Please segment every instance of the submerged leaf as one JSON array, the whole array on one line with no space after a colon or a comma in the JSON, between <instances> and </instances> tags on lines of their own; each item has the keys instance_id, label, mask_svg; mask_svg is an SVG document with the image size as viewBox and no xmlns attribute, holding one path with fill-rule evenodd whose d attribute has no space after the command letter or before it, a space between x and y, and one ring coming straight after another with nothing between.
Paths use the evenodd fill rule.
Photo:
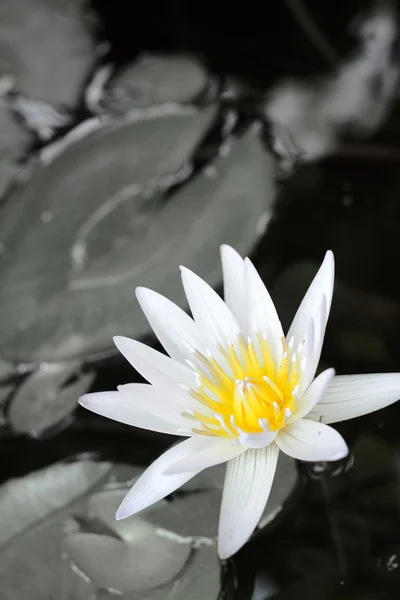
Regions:
<instances>
[{"instance_id":1,"label":"submerged leaf","mask_svg":"<svg viewBox=\"0 0 400 600\"><path fill-rule=\"evenodd\" d=\"M59 463L51 467L33 473L24 477L8 481L0 487L0 547L4 545L27 528L34 525L75 500L92 488L102 480L110 470L110 465L106 463L99 463L89 460L84 460L68 464Z\"/></svg>"},{"instance_id":2,"label":"submerged leaf","mask_svg":"<svg viewBox=\"0 0 400 600\"><path fill-rule=\"evenodd\" d=\"M115 73L106 84L102 101L102 105L111 111L124 112L133 108L141 108L171 102L186 103L194 100L207 87L207 73L203 65L192 56L176 55L167 56L146 54L141 56L135 61L124 66Z\"/></svg>"},{"instance_id":3,"label":"submerged leaf","mask_svg":"<svg viewBox=\"0 0 400 600\"><path fill-rule=\"evenodd\" d=\"M7 414L9 423L16 432L30 434L36 437L44 433L51 428L60 424L77 409L77 398L88 390L94 378L94 373L81 373L79 364L49 363L41 365L33 374L28 376L16 391Z\"/></svg>"}]
</instances>

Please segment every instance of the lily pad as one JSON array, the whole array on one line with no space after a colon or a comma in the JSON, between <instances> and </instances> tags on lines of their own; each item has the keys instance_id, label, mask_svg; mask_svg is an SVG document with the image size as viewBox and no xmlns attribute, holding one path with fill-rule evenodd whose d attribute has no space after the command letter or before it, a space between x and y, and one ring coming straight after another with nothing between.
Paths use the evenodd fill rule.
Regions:
<instances>
[{"instance_id":1,"label":"lily pad","mask_svg":"<svg viewBox=\"0 0 400 600\"><path fill-rule=\"evenodd\" d=\"M170 539L157 535L155 526L138 517L135 529L136 537L128 543L105 535L86 533L73 533L66 540L67 551L78 566L96 586L102 589L113 589L119 592L141 591L161 586L171 582L185 566L191 552L190 545L178 544Z\"/></svg>"},{"instance_id":2,"label":"lily pad","mask_svg":"<svg viewBox=\"0 0 400 600\"><path fill-rule=\"evenodd\" d=\"M2 596L16 600L48 598L86 600L93 597L108 599L118 593L128 600L196 600L205 597L210 600L216 600L220 590L220 567L214 544L197 546L190 540L182 538L173 531L161 529L152 518L159 511L168 511L170 504L166 502L160 503L129 520L130 536L121 536L108 527L109 517L103 522L104 510L93 510L99 504L91 501L90 496L101 481L108 480L105 491L95 493L94 497L116 493L115 487L121 484L127 472L126 465L116 465L110 470L110 464L84 460L76 463L57 465L3 485L0 489L0 570Z\"/></svg>"},{"instance_id":3,"label":"lily pad","mask_svg":"<svg viewBox=\"0 0 400 600\"><path fill-rule=\"evenodd\" d=\"M110 487L95 494L88 501L89 516L93 520L85 524L87 532L74 533L66 538L65 542L68 555L91 582L102 589L112 589L120 593L134 591L138 594L146 592L146 598L197 598L207 592L207 598L217 598L220 586L220 569L214 540L204 536L208 526L207 521L215 515L207 513L208 502L200 514L193 514L190 491L181 498L175 495L170 501L163 500L128 519L115 521L115 512L128 489ZM200 516L201 522L196 526L203 529L203 536L184 536L179 533L181 521L185 521L187 529L193 526ZM203 505L212 490L208 488L196 497L197 505ZM105 525L108 535L89 532L99 528L101 524ZM165 528L159 522L169 523ZM179 505L177 515L174 505Z\"/></svg>"},{"instance_id":4,"label":"lily pad","mask_svg":"<svg viewBox=\"0 0 400 600\"><path fill-rule=\"evenodd\" d=\"M50 429L63 423L68 424L68 418L77 408L76 398L88 390L94 378L94 373L80 373L79 365L75 364L55 363L42 364L35 372L28 376L18 389L12 399L7 415L7 419L12 428L19 433L27 433L37 438Z\"/></svg>"},{"instance_id":5,"label":"lily pad","mask_svg":"<svg viewBox=\"0 0 400 600\"><path fill-rule=\"evenodd\" d=\"M0 199L5 193L16 178L21 168L19 161L22 157L31 139L30 134L22 129L20 125L13 119L13 116L7 108L0 105L0 129L1 133L0 140ZM0 256L2 251L1 243L0 245Z\"/></svg>"},{"instance_id":6,"label":"lily pad","mask_svg":"<svg viewBox=\"0 0 400 600\"><path fill-rule=\"evenodd\" d=\"M27 184L15 191L2 214L0 237L5 249L0 258L0 280L6 286L4 304L10 311L9 331L17 347L6 354L19 360L54 359L75 355L86 349L88 343L81 339L85 332L80 323L74 332L70 330L76 317L80 322L85 305L92 316L84 315L86 326L98 328L98 323L89 325L98 310L93 307L94 292L82 293L74 291L70 280L85 276L81 261L89 272L98 257L89 256L85 261L84 248L93 239L96 246L94 227L101 227L107 217L110 225L103 249L96 248L100 263L114 243L117 248L114 252L113 275L119 271L118 258L129 256L129 263L140 261L149 248L141 248L141 236L136 230L136 215L140 219L140 201L131 202L130 188L148 185L153 188L160 180L179 171L212 122L216 113L215 108L211 107L202 112L188 111L181 113L176 111L142 120L123 120L96 131L68 148L36 172ZM129 219L133 235L139 234L139 241L130 248L118 247L118 224ZM113 224L114 212L118 214L121 202L128 218ZM107 295L112 295L115 304L115 293L106 280ZM54 334L61 347L54 349ZM134 289L128 276L130 296ZM50 251L52 255L52 262L47 261ZM51 321L56 316L56 329ZM121 235L122 240L126 234L124 229ZM94 293L98 299L98 288ZM20 235L25 239L22 245ZM4 326L7 319L4 312Z\"/></svg>"},{"instance_id":7,"label":"lily pad","mask_svg":"<svg viewBox=\"0 0 400 600\"><path fill-rule=\"evenodd\" d=\"M208 81L208 75L203 65L193 57L185 55L166 56L145 54L141 56L135 61L122 67L113 74L105 86L104 96L101 100L101 106L112 112L125 112L134 108L140 108L172 102L181 104L193 101L206 89Z\"/></svg>"},{"instance_id":8,"label":"lily pad","mask_svg":"<svg viewBox=\"0 0 400 600\"><path fill-rule=\"evenodd\" d=\"M12 77L18 90L35 98L74 107L78 99L89 70L95 59L95 43L89 30L89 22L85 20L85 5L79 0L2 0L0 4L0 60L3 72Z\"/></svg>"},{"instance_id":9,"label":"lily pad","mask_svg":"<svg viewBox=\"0 0 400 600\"><path fill-rule=\"evenodd\" d=\"M11 480L0 487L0 548L7 544L15 537L31 526L66 506L96 485L105 478L111 467L108 463L99 463L89 460L83 460L70 463L58 463L49 468L35 472L22 478Z\"/></svg>"},{"instance_id":10,"label":"lily pad","mask_svg":"<svg viewBox=\"0 0 400 600\"><path fill-rule=\"evenodd\" d=\"M155 289L181 304L185 303L177 266L182 263L195 270L212 285L219 284L221 277L217 251L221 243L229 243L245 254L250 250L271 214L274 195L274 162L262 143L259 127L251 128L213 165L182 184L166 201L160 202L158 196L171 174L175 176L214 119L215 109L211 107L201 112L163 114L143 120L123 121L96 131L60 154L14 194L1 215L0 234L5 250L0 261L1 357L17 361L58 361L83 358L109 349L112 336L118 333L139 337L149 333L148 325L134 298L135 285L144 285ZM104 237L96 233L103 228Z\"/></svg>"}]
</instances>

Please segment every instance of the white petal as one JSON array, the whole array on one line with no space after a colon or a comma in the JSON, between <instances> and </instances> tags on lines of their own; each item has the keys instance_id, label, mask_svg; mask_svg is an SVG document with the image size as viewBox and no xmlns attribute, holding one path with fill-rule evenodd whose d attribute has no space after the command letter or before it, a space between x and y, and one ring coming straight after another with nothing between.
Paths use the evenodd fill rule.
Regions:
<instances>
[{"instance_id":1,"label":"white petal","mask_svg":"<svg viewBox=\"0 0 400 600\"><path fill-rule=\"evenodd\" d=\"M208 445L204 446L203 437L197 436L200 444L199 449L195 449L192 454L177 462L165 471L166 474L175 474L197 470L202 470L209 467L217 465L232 459L246 451L246 448L237 443L233 444L231 439L216 437L210 437Z\"/></svg>"},{"instance_id":2,"label":"white petal","mask_svg":"<svg viewBox=\"0 0 400 600\"><path fill-rule=\"evenodd\" d=\"M218 539L218 549L220 557L224 559L228 558L238 551L246 542L256 527L264 509L269 496L276 468L279 451L276 444L272 444L267 448L252 450L248 450L240 456L228 462L223 493L220 517Z\"/></svg>"},{"instance_id":3,"label":"white petal","mask_svg":"<svg viewBox=\"0 0 400 600\"><path fill-rule=\"evenodd\" d=\"M192 453L194 447L198 447L198 437L191 438L171 448L163 454L140 476L126 496L120 506L116 514L118 520L128 517L138 512L160 500L174 491L195 476L199 471L174 475L166 475L165 470L179 460ZM204 444L206 444L207 438L205 438Z\"/></svg>"},{"instance_id":4,"label":"white petal","mask_svg":"<svg viewBox=\"0 0 400 600\"><path fill-rule=\"evenodd\" d=\"M155 334L166 351L173 359L179 362L184 362L186 358L191 358L193 349L204 351L202 339L194 320L175 304L163 296L149 289L140 287L136 289L136 296Z\"/></svg>"},{"instance_id":5,"label":"white petal","mask_svg":"<svg viewBox=\"0 0 400 600\"><path fill-rule=\"evenodd\" d=\"M224 298L227 305L236 319L243 333L247 336L246 294L245 293L244 270L244 262L240 255L232 248L226 245L221 245L221 256L223 272L224 292Z\"/></svg>"},{"instance_id":6,"label":"white petal","mask_svg":"<svg viewBox=\"0 0 400 600\"><path fill-rule=\"evenodd\" d=\"M240 443L247 448L264 448L270 445L274 440L278 432L276 431L262 431L264 432L250 434L244 432L240 433L239 438Z\"/></svg>"},{"instance_id":7,"label":"white petal","mask_svg":"<svg viewBox=\"0 0 400 600\"><path fill-rule=\"evenodd\" d=\"M87 409L100 415L117 421L122 423L140 428L158 432L176 435L180 435L177 429L186 428L188 421L180 416L172 416L171 420L167 420L148 411L143 411L129 398L117 391L112 391L108 392L102 392L83 395L79 400L80 404ZM152 387L143 385L143 387Z\"/></svg>"},{"instance_id":8,"label":"white petal","mask_svg":"<svg viewBox=\"0 0 400 600\"><path fill-rule=\"evenodd\" d=\"M316 314L309 321L309 326L305 338L305 343L302 355L306 361L306 365L304 369L300 387L302 393L306 390L314 378L318 365L321 354L324 338L327 320L327 300L325 295L323 295L319 309Z\"/></svg>"},{"instance_id":9,"label":"white petal","mask_svg":"<svg viewBox=\"0 0 400 600\"><path fill-rule=\"evenodd\" d=\"M307 374L304 383L306 389L314 376L319 360L331 305L333 291L334 277L334 257L332 252L328 251L320 268L301 303L287 335L287 339L294 338L294 345L295 349L305 338L307 344L307 333L309 333L310 321L311 319L314 330L312 345L312 352L307 351Z\"/></svg>"},{"instance_id":10,"label":"white petal","mask_svg":"<svg viewBox=\"0 0 400 600\"><path fill-rule=\"evenodd\" d=\"M325 423L333 423L357 417L385 407L400 399L400 373L383 373L381 374L347 375L335 377L320 401L308 414L308 418Z\"/></svg>"},{"instance_id":11,"label":"white petal","mask_svg":"<svg viewBox=\"0 0 400 600\"><path fill-rule=\"evenodd\" d=\"M294 413L288 423L293 423L299 420L308 414L321 399L326 391L327 388L335 374L335 370L331 368L324 371L314 380L300 399Z\"/></svg>"},{"instance_id":12,"label":"white petal","mask_svg":"<svg viewBox=\"0 0 400 600\"><path fill-rule=\"evenodd\" d=\"M333 461L344 458L348 453L348 448L342 436L334 429L324 424L306 419L303 419L295 423L287 425L284 429L280 431L275 441L281 450L288 455L299 460L316 462Z\"/></svg>"},{"instance_id":13,"label":"white petal","mask_svg":"<svg viewBox=\"0 0 400 600\"><path fill-rule=\"evenodd\" d=\"M173 422L182 427L192 426L193 422L182 416L182 413L189 410L196 410L207 416L212 416L213 412L206 406L199 402L186 391L179 388L173 393L158 386L154 386L146 384L135 384L126 384L118 386L118 390L125 401L129 401L134 411L136 409L142 412L147 412L168 421Z\"/></svg>"},{"instance_id":14,"label":"white petal","mask_svg":"<svg viewBox=\"0 0 400 600\"><path fill-rule=\"evenodd\" d=\"M193 389L197 389L197 385L195 375L192 369L183 364L173 360L167 356L140 342L121 336L115 336L114 341L118 349L131 364L146 380L155 385L166 387L175 391L177 384L182 384Z\"/></svg>"},{"instance_id":15,"label":"white petal","mask_svg":"<svg viewBox=\"0 0 400 600\"><path fill-rule=\"evenodd\" d=\"M225 347L229 341L235 341L240 334L240 330L238 325L230 310L220 296L203 280L188 269L181 267L182 279L185 291L193 317L197 325L201 328L201 332L205 339L209 339L216 345L220 344Z\"/></svg>"},{"instance_id":16,"label":"white petal","mask_svg":"<svg viewBox=\"0 0 400 600\"><path fill-rule=\"evenodd\" d=\"M283 349L282 344L283 330L273 302L265 286L253 264L247 257L245 260L245 285L246 291L247 313L249 332L258 332L266 335L270 345L272 354L276 364L280 364Z\"/></svg>"}]
</instances>

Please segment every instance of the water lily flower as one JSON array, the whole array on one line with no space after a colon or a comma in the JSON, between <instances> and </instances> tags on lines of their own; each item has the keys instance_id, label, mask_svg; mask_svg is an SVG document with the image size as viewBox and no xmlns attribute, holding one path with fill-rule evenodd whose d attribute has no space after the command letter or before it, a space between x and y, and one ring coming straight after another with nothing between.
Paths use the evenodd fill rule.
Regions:
<instances>
[{"instance_id":1,"label":"water lily flower","mask_svg":"<svg viewBox=\"0 0 400 600\"><path fill-rule=\"evenodd\" d=\"M221 250L223 270L225 303L207 283L186 268L181 268L183 284L193 318L163 296L149 289L137 288L137 298L153 330L169 356L163 354L139 342L123 337L115 337L115 343L122 354L150 384L124 384L116 391L87 394L79 400L83 406L103 416L137 427L188 438L164 452L136 481L117 511L116 519L129 517L170 494L205 468L227 462L218 533L218 550L221 558L229 557L239 550L255 529L265 507L273 482L279 451L302 461L334 461L347 456L348 448L341 435L328 424L366 414L390 404L400 398L400 374L383 374L336 376L333 369L327 369L315 378L331 304L334 278L334 256L328 251L295 316L289 331L285 336L271 297L251 261L240 257L231 247L223 246Z\"/></svg>"}]
</instances>

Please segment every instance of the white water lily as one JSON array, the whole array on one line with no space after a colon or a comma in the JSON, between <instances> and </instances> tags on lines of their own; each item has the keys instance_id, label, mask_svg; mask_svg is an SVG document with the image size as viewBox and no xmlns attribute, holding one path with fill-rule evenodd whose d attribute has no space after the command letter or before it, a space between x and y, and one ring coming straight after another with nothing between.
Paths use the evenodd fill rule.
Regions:
<instances>
[{"instance_id":1,"label":"white water lily","mask_svg":"<svg viewBox=\"0 0 400 600\"><path fill-rule=\"evenodd\" d=\"M219 522L218 548L221 558L228 558L240 549L255 529L265 507L273 481L280 449L291 457L305 461L329 461L344 458L349 450L341 435L327 424L359 416L393 403L400 397L400 374L359 375L334 377L334 369L327 369L315 378L331 304L334 276L334 255L329 251L301 304L286 337L267 289L250 260L244 260L229 246L221 248L224 280L225 303L210 286L188 269L182 268L182 280L193 318L167 299L150 289L137 288L137 297L149 322L169 357L137 341L117 336L115 342L120 351L149 384L130 384L119 386L118 391L87 394L79 400L83 406L99 414L133 426L164 433L186 436L186 440L172 447L151 465L135 483L117 511L117 519L129 517L168 495L206 468L228 461Z\"/></svg>"}]
</instances>

